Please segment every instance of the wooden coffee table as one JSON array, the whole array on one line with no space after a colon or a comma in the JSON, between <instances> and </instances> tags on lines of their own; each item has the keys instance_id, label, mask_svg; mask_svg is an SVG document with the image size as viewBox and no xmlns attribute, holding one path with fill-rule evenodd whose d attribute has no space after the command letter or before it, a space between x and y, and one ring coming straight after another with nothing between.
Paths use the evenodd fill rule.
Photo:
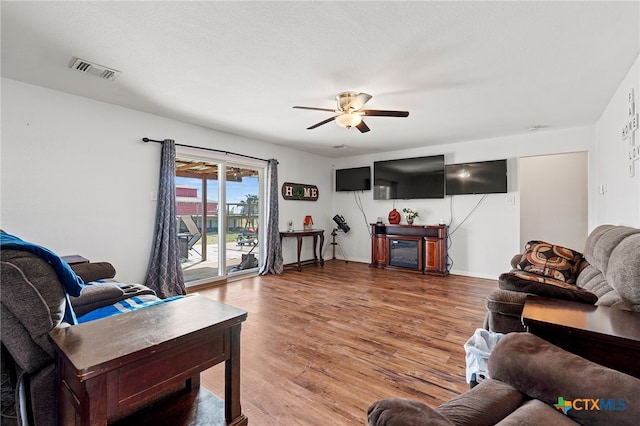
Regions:
<instances>
[{"instance_id":1,"label":"wooden coffee table","mask_svg":"<svg viewBox=\"0 0 640 426\"><path fill-rule=\"evenodd\" d=\"M177 300L70 327L54 329L50 334L57 352L59 424L89 426L103 425L118 420L177 392L198 394L200 372L221 362L225 361L225 418L228 425L245 426L248 419L241 413L240 396L240 339L241 323L248 317L245 311L200 296L194 295Z\"/></svg>"},{"instance_id":2,"label":"wooden coffee table","mask_svg":"<svg viewBox=\"0 0 640 426\"><path fill-rule=\"evenodd\" d=\"M522 315L522 322L528 331L568 351L600 364L640 378L640 364L637 357L640 352L640 314L619 309L527 295Z\"/></svg>"}]
</instances>

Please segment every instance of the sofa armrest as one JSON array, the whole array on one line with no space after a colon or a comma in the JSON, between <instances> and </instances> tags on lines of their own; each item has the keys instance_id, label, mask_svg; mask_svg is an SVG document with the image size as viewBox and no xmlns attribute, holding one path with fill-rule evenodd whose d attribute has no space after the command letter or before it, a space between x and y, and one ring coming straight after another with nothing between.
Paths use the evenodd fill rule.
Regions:
<instances>
[{"instance_id":1,"label":"sofa armrest","mask_svg":"<svg viewBox=\"0 0 640 426\"><path fill-rule=\"evenodd\" d=\"M505 315L516 317L520 319L528 293L499 289L492 291L488 297L487 296L486 306L489 311Z\"/></svg>"},{"instance_id":2,"label":"sofa armrest","mask_svg":"<svg viewBox=\"0 0 640 426\"><path fill-rule=\"evenodd\" d=\"M116 273L115 269L109 262L92 262L90 263L85 263L70 265L74 272L86 283L102 279L109 279L114 277Z\"/></svg>"},{"instance_id":3,"label":"sofa armrest","mask_svg":"<svg viewBox=\"0 0 640 426\"><path fill-rule=\"evenodd\" d=\"M451 399L434 410L456 425L491 426L496 424L516 410L525 400L526 396L508 384L492 379L485 379L472 389Z\"/></svg>"},{"instance_id":4,"label":"sofa armrest","mask_svg":"<svg viewBox=\"0 0 640 426\"><path fill-rule=\"evenodd\" d=\"M371 405L367 412L369 426L396 426L419 425L450 426L454 426L451 422L423 403L414 400L399 398L386 398L378 401Z\"/></svg>"},{"instance_id":5,"label":"sofa armrest","mask_svg":"<svg viewBox=\"0 0 640 426\"><path fill-rule=\"evenodd\" d=\"M530 333L511 333L504 336L496 346L489 359L489 373L492 379L499 380L512 386L532 398L540 400L548 404L558 404L560 397L569 402L579 400L581 405L567 411L567 415L581 424L600 425L612 425L637 424L637 420L640 416L640 380L615 370L594 363L553 345ZM599 400L608 405L609 409L596 411L584 409L585 398L590 405L592 400Z\"/></svg>"}]
</instances>

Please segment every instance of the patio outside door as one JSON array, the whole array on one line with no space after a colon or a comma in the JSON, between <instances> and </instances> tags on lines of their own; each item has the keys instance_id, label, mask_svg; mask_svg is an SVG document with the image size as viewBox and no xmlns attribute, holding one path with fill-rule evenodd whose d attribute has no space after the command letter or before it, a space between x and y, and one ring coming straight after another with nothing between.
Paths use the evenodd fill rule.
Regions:
<instances>
[{"instance_id":1,"label":"patio outside door","mask_svg":"<svg viewBox=\"0 0 640 426\"><path fill-rule=\"evenodd\" d=\"M210 159L203 160L203 153L182 152L178 151L176 162L176 207L179 235L179 243L184 279L187 287L227 278L226 276L257 272L259 261L259 234L262 221L261 197L263 193L261 179L264 174L264 168Z\"/></svg>"}]
</instances>

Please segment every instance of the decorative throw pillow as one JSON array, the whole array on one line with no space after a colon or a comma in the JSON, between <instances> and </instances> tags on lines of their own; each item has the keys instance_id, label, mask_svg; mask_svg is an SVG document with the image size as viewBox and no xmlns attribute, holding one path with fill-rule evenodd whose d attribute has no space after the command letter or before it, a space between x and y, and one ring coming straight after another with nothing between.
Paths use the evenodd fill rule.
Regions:
<instances>
[{"instance_id":1,"label":"decorative throw pillow","mask_svg":"<svg viewBox=\"0 0 640 426\"><path fill-rule=\"evenodd\" d=\"M577 271L583 258L582 254L571 249L541 241L530 241L525 245L525 250L516 266L517 269L572 284L575 283Z\"/></svg>"},{"instance_id":2,"label":"decorative throw pillow","mask_svg":"<svg viewBox=\"0 0 640 426\"><path fill-rule=\"evenodd\" d=\"M526 272L515 270L509 273L504 273L499 276L499 287L502 289L534 294L540 296L592 304L595 304L598 298L595 294L576 286L576 285Z\"/></svg>"}]
</instances>

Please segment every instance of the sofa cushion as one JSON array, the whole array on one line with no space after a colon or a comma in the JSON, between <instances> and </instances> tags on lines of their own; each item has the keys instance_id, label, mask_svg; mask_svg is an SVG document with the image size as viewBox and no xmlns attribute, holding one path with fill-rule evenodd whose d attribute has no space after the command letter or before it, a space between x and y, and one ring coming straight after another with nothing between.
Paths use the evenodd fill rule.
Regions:
<instances>
[{"instance_id":1,"label":"sofa cushion","mask_svg":"<svg viewBox=\"0 0 640 426\"><path fill-rule=\"evenodd\" d=\"M580 302L584 303L595 304L598 299L596 295L573 284L569 284L565 282L543 277L538 275L517 270L508 273L504 273L499 276L499 286L501 289L534 294L540 296Z\"/></svg>"},{"instance_id":2,"label":"sofa cushion","mask_svg":"<svg viewBox=\"0 0 640 426\"><path fill-rule=\"evenodd\" d=\"M87 283L79 297L71 297L70 299L77 316L79 317L95 309L115 303L126 298L123 290L116 283Z\"/></svg>"},{"instance_id":3,"label":"sofa cushion","mask_svg":"<svg viewBox=\"0 0 640 426\"><path fill-rule=\"evenodd\" d=\"M600 225L590 233L585 243L584 256L586 260L600 271L607 277L610 259L615 248L625 239L631 235L640 233L640 229L623 226L607 225Z\"/></svg>"},{"instance_id":4,"label":"sofa cushion","mask_svg":"<svg viewBox=\"0 0 640 426\"><path fill-rule=\"evenodd\" d=\"M626 237L613 249L609 260L608 271L605 275L609 283L615 289L622 300L633 307L633 310L640 311L640 285L638 281L640 274L640 232Z\"/></svg>"},{"instance_id":5,"label":"sofa cushion","mask_svg":"<svg viewBox=\"0 0 640 426\"><path fill-rule=\"evenodd\" d=\"M574 250L542 241L529 241L526 245L523 253L516 267L517 269L562 281L569 283L575 283L576 273L583 258L582 254Z\"/></svg>"}]
</instances>

